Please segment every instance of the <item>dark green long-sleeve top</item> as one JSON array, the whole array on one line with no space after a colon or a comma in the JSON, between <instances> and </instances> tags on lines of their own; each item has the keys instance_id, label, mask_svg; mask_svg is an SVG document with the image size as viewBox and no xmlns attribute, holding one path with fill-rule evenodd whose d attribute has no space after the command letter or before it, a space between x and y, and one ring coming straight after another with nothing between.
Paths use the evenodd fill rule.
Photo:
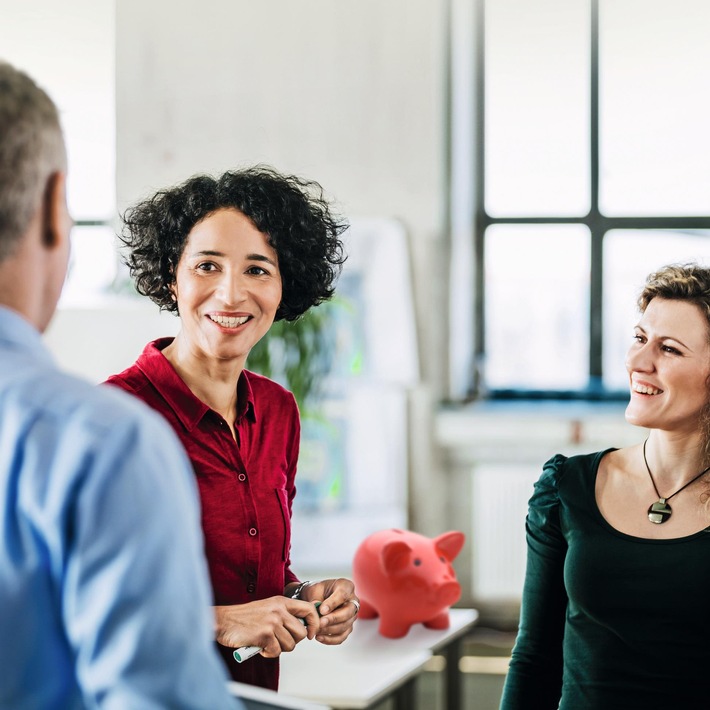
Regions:
<instances>
[{"instance_id":1,"label":"dark green long-sleeve top","mask_svg":"<svg viewBox=\"0 0 710 710\"><path fill-rule=\"evenodd\" d=\"M501 703L501 710L631 710L638 709L710 710L710 528L686 537L664 540L638 538L619 532L606 522L595 503L595 480L601 458L610 450L568 458L558 454L547 462L531 498L526 522L528 554L519 630Z\"/></svg>"}]
</instances>

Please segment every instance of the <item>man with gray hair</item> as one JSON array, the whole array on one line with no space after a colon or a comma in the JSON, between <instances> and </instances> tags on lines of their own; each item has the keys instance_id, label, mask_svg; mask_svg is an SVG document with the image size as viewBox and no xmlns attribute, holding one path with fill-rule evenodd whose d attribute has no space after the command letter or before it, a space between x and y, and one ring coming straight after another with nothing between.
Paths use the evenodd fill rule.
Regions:
<instances>
[{"instance_id":1,"label":"man with gray hair","mask_svg":"<svg viewBox=\"0 0 710 710\"><path fill-rule=\"evenodd\" d=\"M58 371L40 338L55 310L66 274L72 221L66 204L66 156L57 110L49 97L27 75L0 60L0 640L0 708L107 708L125 710L168 708L242 708L227 692L226 675L213 645L211 603L194 477L176 437L160 417L121 391L96 387Z\"/></svg>"}]
</instances>

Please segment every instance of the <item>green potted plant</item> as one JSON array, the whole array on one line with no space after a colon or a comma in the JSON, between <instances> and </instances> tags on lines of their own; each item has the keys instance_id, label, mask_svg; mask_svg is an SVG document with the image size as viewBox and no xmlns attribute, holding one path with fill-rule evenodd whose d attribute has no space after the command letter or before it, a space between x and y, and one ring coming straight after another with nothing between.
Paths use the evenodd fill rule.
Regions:
<instances>
[{"instance_id":1,"label":"green potted plant","mask_svg":"<svg viewBox=\"0 0 710 710\"><path fill-rule=\"evenodd\" d=\"M352 305L341 299L334 299L308 311L296 321L278 321L251 351L247 361L247 368L277 381L293 393L300 408L302 428L298 483L299 494L295 503L301 509L313 511L334 509L344 506L346 454L346 417L341 382L334 370L338 348L338 326L347 321Z\"/></svg>"},{"instance_id":2,"label":"green potted plant","mask_svg":"<svg viewBox=\"0 0 710 710\"><path fill-rule=\"evenodd\" d=\"M308 311L295 321L280 320L274 323L268 332L254 347L249 354L247 365L248 369L276 380L293 393L304 417L311 407L316 406L324 382L332 367L336 337L331 303L325 303Z\"/></svg>"}]
</instances>

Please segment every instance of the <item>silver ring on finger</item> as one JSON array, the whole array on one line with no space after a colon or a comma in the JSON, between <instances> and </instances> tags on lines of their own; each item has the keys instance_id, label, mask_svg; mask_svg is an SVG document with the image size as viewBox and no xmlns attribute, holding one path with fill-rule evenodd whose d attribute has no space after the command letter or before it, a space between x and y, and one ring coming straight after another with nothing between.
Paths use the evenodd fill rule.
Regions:
<instances>
[{"instance_id":1,"label":"silver ring on finger","mask_svg":"<svg viewBox=\"0 0 710 710\"><path fill-rule=\"evenodd\" d=\"M360 602L356 599L347 600L354 605L355 605L356 609L356 615L359 613L360 609Z\"/></svg>"}]
</instances>

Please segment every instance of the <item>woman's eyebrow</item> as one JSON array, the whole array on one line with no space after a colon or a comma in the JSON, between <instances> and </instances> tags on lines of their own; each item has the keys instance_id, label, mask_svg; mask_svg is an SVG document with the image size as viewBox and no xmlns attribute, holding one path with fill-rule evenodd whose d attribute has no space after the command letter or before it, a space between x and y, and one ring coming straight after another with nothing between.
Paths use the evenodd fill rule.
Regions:
<instances>
[{"instance_id":1,"label":"woman's eyebrow","mask_svg":"<svg viewBox=\"0 0 710 710\"><path fill-rule=\"evenodd\" d=\"M679 340L677 337L668 335L669 336L664 336L662 335L658 337L662 340L669 340L673 341L677 343L687 350L691 351L692 353L692 349L686 345L683 341Z\"/></svg>"},{"instance_id":2,"label":"woman's eyebrow","mask_svg":"<svg viewBox=\"0 0 710 710\"><path fill-rule=\"evenodd\" d=\"M246 259L250 261L259 261L268 263L273 266L277 266L276 262L267 256L259 253L253 253L251 254L247 254ZM206 256L226 257L225 253L215 250L201 250L193 253L190 257L194 258Z\"/></svg>"},{"instance_id":3,"label":"woman's eyebrow","mask_svg":"<svg viewBox=\"0 0 710 710\"><path fill-rule=\"evenodd\" d=\"M689 347L682 341L675 336L667 335L659 335L654 337L658 340L671 340L677 343L687 350L691 352L693 350ZM645 335L647 335L646 330L639 323L634 327Z\"/></svg>"},{"instance_id":4,"label":"woman's eyebrow","mask_svg":"<svg viewBox=\"0 0 710 710\"><path fill-rule=\"evenodd\" d=\"M278 265L274 261L265 255L256 253L252 254L248 254L246 259L253 261L261 261L266 262L274 266Z\"/></svg>"},{"instance_id":5,"label":"woman's eyebrow","mask_svg":"<svg viewBox=\"0 0 710 710\"><path fill-rule=\"evenodd\" d=\"M213 250L202 250L192 254L192 257L207 256L219 256L223 257L225 254L221 252Z\"/></svg>"}]
</instances>

